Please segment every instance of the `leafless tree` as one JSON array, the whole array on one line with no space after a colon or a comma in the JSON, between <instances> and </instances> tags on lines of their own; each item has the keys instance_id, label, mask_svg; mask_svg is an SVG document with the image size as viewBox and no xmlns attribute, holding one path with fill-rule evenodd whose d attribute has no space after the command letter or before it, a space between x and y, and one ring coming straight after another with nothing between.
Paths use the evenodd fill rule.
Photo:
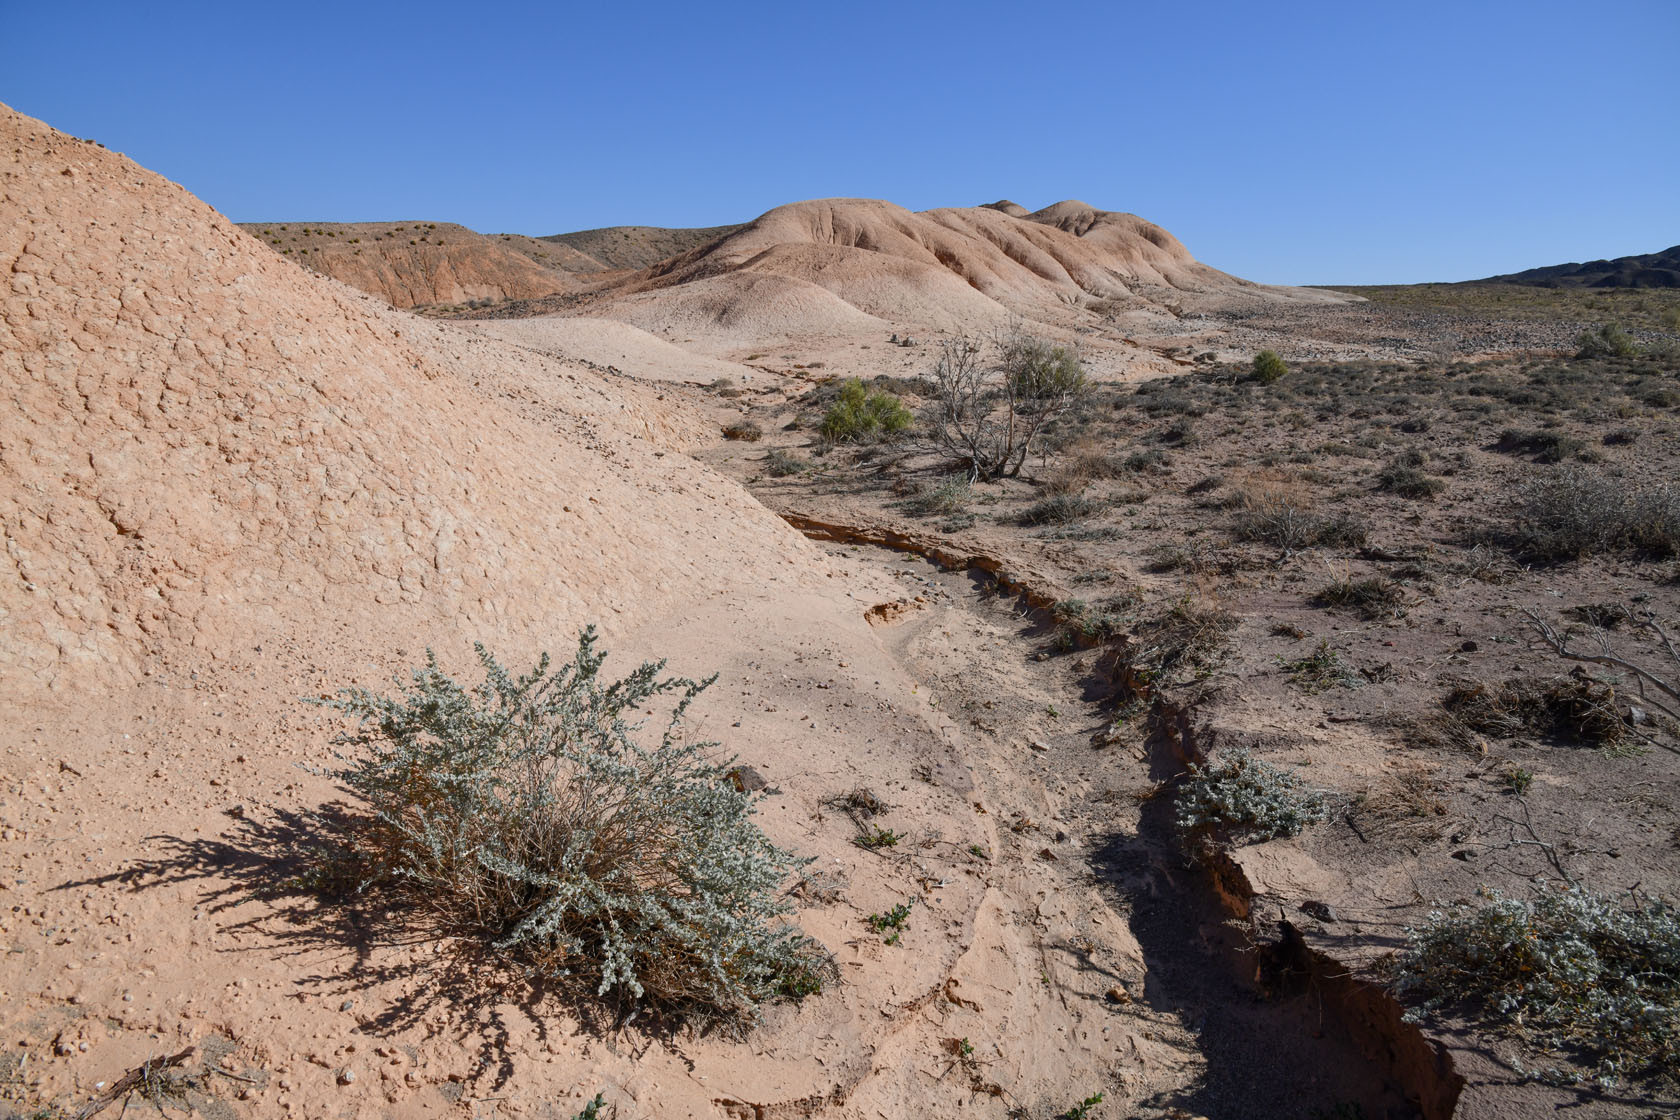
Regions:
<instances>
[{"instance_id":1,"label":"leafless tree","mask_svg":"<svg viewBox=\"0 0 1680 1120\"><path fill-rule=\"evenodd\" d=\"M1087 381L1077 352L1013 328L988 340L965 335L942 342L933 377L938 387L938 414L930 430L937 445L963 461L973 481L1017 476L1047 422L1072 407L1085 392Z\"/></svg>"}]
</instances>

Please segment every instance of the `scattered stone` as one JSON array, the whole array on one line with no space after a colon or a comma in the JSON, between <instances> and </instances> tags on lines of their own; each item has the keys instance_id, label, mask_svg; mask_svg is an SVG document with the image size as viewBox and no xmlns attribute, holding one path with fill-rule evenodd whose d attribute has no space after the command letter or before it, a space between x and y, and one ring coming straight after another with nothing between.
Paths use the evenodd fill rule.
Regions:
<instances>
[{"instance_id":1,"label":"scattered stone","mask_svg":"<svg viewBox=\"0 0 1680 1120\"><path fill-rule=\"evenodd\" d=\"M1312 900L1302 901L1299 906L1299 910L1320 921L1332 923L1337 921L1337 916L1332 907L1322 901Z\"/></svg>"},{"instance_id":2,"label":"scattered stone","mask_svg":"<svg viewBox=\"0 0 1680 1120\"><path fill-rule=\"evenodd\" d=\"M765 789L768 783L758 771L751 766L741 765L735 767L728 772L726 776L729 782L739 791L745 793L750 793Z\"/></svg>"}]
</instances>

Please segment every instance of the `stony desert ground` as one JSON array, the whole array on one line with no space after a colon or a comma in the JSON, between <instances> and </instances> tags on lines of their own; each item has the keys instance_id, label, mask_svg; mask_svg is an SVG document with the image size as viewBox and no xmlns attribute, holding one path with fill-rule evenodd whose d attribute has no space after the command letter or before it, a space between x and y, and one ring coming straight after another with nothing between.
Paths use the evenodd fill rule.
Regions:
<instances>
[{"instance_id":1,"label":"stony desert ground","mask_svg":"<svg viewBox=\"0 0 1680 1120\"><path fill-rule=\"evenodd\" d=\"M1534 625L1676 677L1646 619L1676 630L1680 570L1659 534L1554 548L1544 495L1660 502L1680 470L1674 306L1663 293L1551 293L1545 302L1264 287L1215 271L1147 220L1071 202L911 211L872 199L799 202L714 231L610 230L543 238L479 234L445 222L231 224L200 200L115 154L3 109L0 514L9 566L0 584L0 1044L0 1108L39 1117L196 1112L217 1117L538 1116L686 1117L1471 1117L1664 1115L1677 1098L1659 1069L1600 1085L1582 1053L1535 1055L1521 1029L1455 1006L1412 1023L1392 986L1395 956L1435 907L1551 881L1658 900L1680 894L1676 727L1614 667L1562 660ZM812 861L786 886L794 923L832 953L839 978L738 1034L563 999L381 897L313 888L297 874L324 811L347 797L329 776L338 724L315 700L349 687L387 688L427 655L465 676L480 641L518 668L595 624L619 673L649 658L712 684L688 724L765 782L758 818L772 839ZM1010 479L971 481L929 437L940 342L1016 328L1078 350L1091 385ZM1243 751L1305 777L1325 811L1300 835L1257 841L1179 829L1173 806L1193 771ZM863 443L823 438L824 417L847 378L898 398L918 422L902 439ZM1583 360L1575 339L1637 297L1633 350ZM1291 368L1273 383L1249 375L1256 351L1275 349Z\"/></svg>"}]
</instances>

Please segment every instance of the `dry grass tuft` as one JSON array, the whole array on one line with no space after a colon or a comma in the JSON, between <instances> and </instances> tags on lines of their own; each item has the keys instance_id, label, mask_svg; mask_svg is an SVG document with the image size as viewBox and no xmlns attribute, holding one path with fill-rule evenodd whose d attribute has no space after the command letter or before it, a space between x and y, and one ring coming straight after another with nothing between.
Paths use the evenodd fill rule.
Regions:
<instances>
[{"instance_id":1,"label":"dry grass tuft","mask_svg":"<svg viewBox=\"0 0 1680 1120\"><path fill-rule=\"evenodd\" d=\"M1616 687L1580 671L1549 679L1514 678L1495 684L1474 684L1455 687L1442 701L1445 711L1469 730L1494 738L1511 738L1524 734L1584 742L1611 749L1627 738L1628 726L1616 709Z\"/></svg>"},{"instance_id":2,"label":"dry grass tuft","mask_svg":"<svg viewBox=\"0 0 1680 1120\"><path fill-rule=\"evenodd\" d=\"M1222 606L1206 598L1187 596L1164 609L1142 616L1128 633L1118 636L1098 658L1095 668L1097 676L1108 684L1116 701L1122 704L1153 700L1164 688L1182 685L1208 675L1218 664L1231 632L1236 629L1240 620Z\"/></svg>"}]
</instances>

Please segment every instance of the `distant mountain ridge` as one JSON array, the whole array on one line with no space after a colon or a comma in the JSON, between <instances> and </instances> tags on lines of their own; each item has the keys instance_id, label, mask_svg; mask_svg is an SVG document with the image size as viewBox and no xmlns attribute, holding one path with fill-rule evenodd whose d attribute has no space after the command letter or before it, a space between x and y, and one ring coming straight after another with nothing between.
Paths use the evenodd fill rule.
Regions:
<instances>
[{"instance_id":1,"label":"distant mountain ridge","mask_svg":"<svg viewBox=\"0 0 1680 1120\"><path fill-rule=\"evenodd\" d=\"M1581 263L1575 262L1536 268L1469 282L1480 284L1508 284L1554 288L1680 288L1680 244L1654 253Z\"/></svg>"}]
</instances>

